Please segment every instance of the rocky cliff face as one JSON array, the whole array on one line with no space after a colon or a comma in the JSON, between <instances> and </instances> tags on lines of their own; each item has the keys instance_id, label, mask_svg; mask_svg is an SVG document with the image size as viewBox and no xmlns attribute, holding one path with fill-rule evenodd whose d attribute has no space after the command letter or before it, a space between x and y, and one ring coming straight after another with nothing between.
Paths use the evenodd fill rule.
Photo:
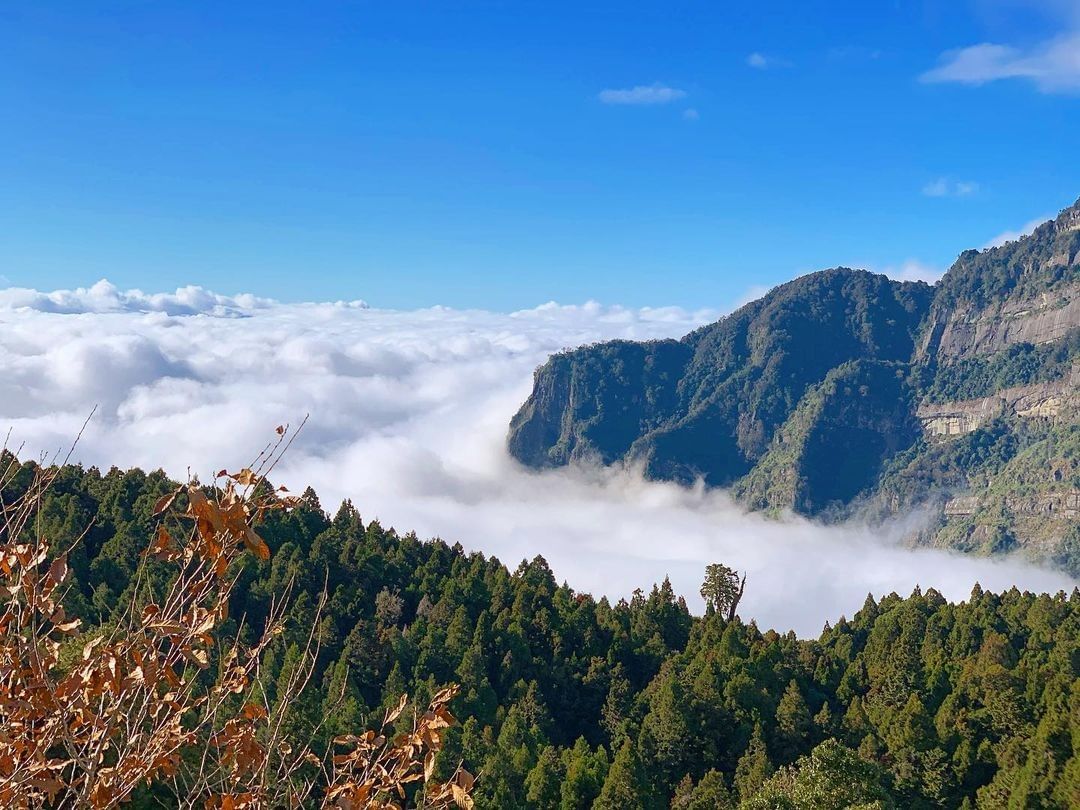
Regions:
<instances>
[{"instance_id":1,"label":"rocky cliff face","mask_svg":"<svg viewBox=\"0 0 1080 810\"><path fill-rule=\"evenodd\" d=\"M1017 343L1044 344L1059 340L1080 323L1080 284L1075 284L1050 292L1043 292L1027 300L1011 298L981 308L965 307L950 309L940 325L935 323L922 349L923 356L936 358L939 363L975 356L993 354Z\"/></svg>"},{"instance_id":2,"label":"rocky cliff face","mask_svg":"<svg viewBox=\"0 0 1080 810\"><path fill-rule=\"evenodd\" d=\"M535 373L533 393L512 420L508 444L511 455L534 467L557 466L575 461L596 460L606 464L624 458L641 435L665 421L677 407L679 396L677 388L694 353L685 341L640 342L616 341L556 355Z\"/></svg>"},{"instance_id":3,"label":"rocky cliff face","mask_svg":"<svg viewBox=\"0 0 1080 810\"><path fill-rule=\"evenodd\" d=\"M995 419L1013 417L1021 419L1074 419L1077 408L1080 404L1080 367L1074 366L1065 380L1002 389L987 397L941 403L924 402L917 407L916 414L927 436L935 438L946 438L972 432Z\"/></svg>"},{"instance_id":4,"label":"rocky cliff face","mask_svg":"<svg viewBox=\"0 0 1080 810\"><path fill-rule=\"evenodd\" d=\"M946 364L964 358L995 353L1013 344L1026 343L1037 345L1059 340L1080 323L1080 207L1079 203L1060 214L1057 218L1038 227L1030 236L994 249L964 252L939 284L915 359Z\"/></svg>"},{"instance_id":5,"label":"rocky cliff face","mask_svg":"<svg viewBox=\"0 0 1080 810\"><path fill-rule=\"evenodd\" d=\"M1069 447L1080 449L1080 201L1027 237L991 250L964 252L937 286L901 283L862 271L839 268L802 277L681 340L640 344L617 341L557 355L536 372L533 393L511 422L509 452L526 464L548 467L591 458L602 463L637 462L653 477L730 487L751 508L840 516L857 504L871 504L878 514L936 502L939 518L922 540L970 550L991 550L1027 546L1080 568L1080 468L1073 471ZM1038 471L1049 464L1057 464L1049 478Z\"/></svg>"}]
</instances>

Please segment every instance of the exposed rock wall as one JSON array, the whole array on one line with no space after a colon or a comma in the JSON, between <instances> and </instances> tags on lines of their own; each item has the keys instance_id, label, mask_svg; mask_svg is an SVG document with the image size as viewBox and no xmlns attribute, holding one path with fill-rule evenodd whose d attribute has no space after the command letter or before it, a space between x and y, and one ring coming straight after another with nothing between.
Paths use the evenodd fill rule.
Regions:
<instances>
[{"instance_id":1,"label":"exposed rock wall","mask_svg":"<svg viewBox=\"0 0 1080 810\"><path fill-rule=\"evenodd\" d=\"M1005 500L1006 508L1012 513L1020 515L1035 515L1071 519L1075 519L1080 516L1080 492L1075 491L1051 493L1036 496L1018 497L1009 496Z\"/></svg>"},{"instance_id":2,"label":"exposed rock wall","mask_svg":"<svg viewBox=\"0 0 1080 810\"><path fill-rule=\"evenodd\" d=\"M1029 496L1009 496L1004 499L1004 506L1012 515L1072 521L1080 518L1080 491L1071 491L1049 493ZM984 499L978 496L966 495L952 498L945 502L943 512L946 518L966 518L974 515L986 504Z\"/></svg>"},{"instance_id":3,"label":"exposed rock wall","mask_svg":"<svg viewBox=\"0 0 1080 810\"><path fill-rule=\"evenodd\" d=\"M976 496L960 496L948 500L944 505L944 513L946 517L964 517L972 515L976 512L980 505L980 499Z\"/></svg>"},{"instance_id":4,"label":"exposed rock wall","mask_svg":"<svg viewBox=\"0 0 1080 810\"><path fill-rule=\"evenodd\" d=\"M1062 381L1003 389L988 397L970 400L941 403L924 403L917 408L917 415L926 434L932 437L949 437L969 433L995 418L1012 414L1022 418L1055 418L1074 414L1080 402L1080 370L1074 368L1069 377Z\"/></svg>"},{"instance_id":5,"label":"exposed rock wall","mask_svg":"<svg viewBox=\"0 0 1080 810\"><path fill-rule=\"evenodd\" d=\"M982 309L959 308L949 313L943 322L937 323L932 330L930 340L936 340L938 362L945 363L968 357L991 354L1017 343L1045 344L1062 338L1073 328L1080 325L1080 282L1030 300L1007 300ZM1080 252L1070 260L1080 266Z\"/></svg>"}]
</instances>

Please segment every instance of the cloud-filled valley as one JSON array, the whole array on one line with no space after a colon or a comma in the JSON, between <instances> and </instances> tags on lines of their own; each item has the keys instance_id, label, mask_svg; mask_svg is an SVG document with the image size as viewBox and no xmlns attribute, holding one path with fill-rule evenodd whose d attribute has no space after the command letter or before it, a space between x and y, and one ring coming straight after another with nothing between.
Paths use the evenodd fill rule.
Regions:
<instances>
[{"instance_id":1,"label":"cloud-filled valley","mask_svg":"<svg viewBox=\"0 0 1080 810\"><path fill-rule=\"evenodd\" d=\"M170 295L151 295L100 284L89 289L48 293L26 290L0 291L0 422L28 458L68 446L93 406L99 406L75 453L84 464L161 467L177 478L244 464L268 441L276 424L311 418L275 476L294 490L311 484L330 512L342 498L351 497L364 517L497 556L512 568L523 558L543 554L561 581L618 599L668 576L696 609L703 565L720 560L749 572L743 615L766 625L814 636L825 621L856 611L867 593L909 592L916 583L962 600L977 579L984 587L1053 590L1072 587L1067 576L1013 560L991 560L932 551L910 551L896 545L903 527L870 530L855 524L827 527L796 519L775 521L744 513L723 493L647 481L629 469L587 469L529 472L503 451L508 420L529 391L532 372L552 351L601 339L676 337L719 316L713 311L553 305L509 314L445 309L387 311L353 303L281 304L251 296L225 297L192 287Z\"/></svg>"}]
</instances>

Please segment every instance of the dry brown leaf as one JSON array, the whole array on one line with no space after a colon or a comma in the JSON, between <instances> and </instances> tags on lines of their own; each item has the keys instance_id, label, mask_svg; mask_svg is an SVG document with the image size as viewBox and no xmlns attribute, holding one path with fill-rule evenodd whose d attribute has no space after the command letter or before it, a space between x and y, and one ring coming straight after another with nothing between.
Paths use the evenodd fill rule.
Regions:
<instances>
[{"instance_id":1,"label":"dry brown leaf","mask_svg":"<svg viewBox=\"0 0 1080 810\"><path fill-rule=\"evenodd\" d=\"M62 583L66 578L69 572L66 554L55 559L50 566L48 573L48 578L54 586Z\"/></svg>"},{"instance_id":2,"label":"dry brown leaf","mask_svg":"<svg viewBox=\"0 0 1080 810\"><path fill-rule=\"evenodd\" d=\"M258 480L258 476L249 468L244 468L236 473L229 474L229 476L242 486L248 486L254 483Z\"/></svg>"},{"instance_id":3,"label":"dry brown leaf","mask_svg":"<svg viewBox=\"0 0 1080 810\"><path fill-rule=\"evenodd\" d=\"M157 517L166 511L171 507L181 490L178 489L162 497L155 502L151 516Z\"/></svg>"},{"instance_id":4,"label":"dry brown leaf","mask_svg":"<svg viewBox=\"0 0 1080 810\"><path fill-rule=\"evenodd\" d=\"M255 531L248 527L244 534L244 545L262 561L270 560L270 550L265 542Z\"/></svg>"},{"instance_id":5,"label":"dry brown leaf","mask_svg":"<svg viewBox=\"0 0 1080 810\"><path fill-rule=\"evenodd\" d=\"M384 719L383 726L388 725L394 722L399 717L406 707L408 700L408 694L402 694L397 705L394 709L388 711Z\"/></svg>"}]
</instances>

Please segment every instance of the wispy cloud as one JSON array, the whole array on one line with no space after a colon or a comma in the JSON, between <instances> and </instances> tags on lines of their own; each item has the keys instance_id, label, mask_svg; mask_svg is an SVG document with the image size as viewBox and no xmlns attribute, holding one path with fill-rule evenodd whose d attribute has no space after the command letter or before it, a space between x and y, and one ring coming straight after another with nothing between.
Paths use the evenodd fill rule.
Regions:
<instances>
[{"instance_id":1,"label":"wispy cloud","mask_svg":"<svg viewBox=\"0 0 1080 810\"><path fill-rule=\"evenodd\" d=\"M746 58L746 63L749 67L760 70L767 70L777 68L790 67L792 63L787 60L774 56L755 51L749 54Z\"/></svg>"},{"instance_id":2,"label":"wispy cloud","mask_svg":"<svg viewBox=\"0 0 1080 810\"><path fill-rule=\"evenodd\" d=\"M883 55L882 49L853 45L830 48L826 55L830 60L837 61L866 61L879 60Z\"/></svg>"},{"instance_id":3,"label":"wispy cloud","mask_svg":"<svg viewBox=\"0 0 1080 810\"><path fill-rule=\"evenodd\" d=\"M1052 216L1048 215L1031 220L1019 228L1014 230L1007 230L997 235L981 247L984 249L999 247L1009 242L1014 241L1029 235L1040 225L1052 219Z\"/></svg>"},{"instance_id":4,"label":"wispy cloud","mask_svg":"<svg viewBox=\"0 0 1080 810\"><path fill-rule=\"evenodd\" d=\"M693 108L689 108L683 111L683 118L689 121L697 121L700 117L697 109Z\"/></svg>"},{"instance_id":5,"label":"wispy cloud","mask_svg":"<svg viewBox=\"0 0 1080 810\"><path fill-rule=\"evenodd\" d=\"M655 83L650 85L641 85L626 89L604 89L598 94L598 98L603 104L618 105L661 105L670 103L686 97L687 93L683 90L665 85L661 83Z\"/></svg>"},{"instance_id":6,"label":"wispy cloud","mask_svg":"<svg viewBox=\"0 0 1080 810\"><path fill-rule=\"evenodd\" d=\"M922 187L922 195L930 197L964 197L974 195L979 189L979 183L971 181L955 181L945 177L941 177L927 183Z\"/></svg>"},{"instance_id":7,"label":"wispy cloud","mask_svg":"<svg viewBox=\"0 0 1080 810\"><path fill-rule=\"evenodd\" d=\"M856 261L846 262L846 266L864 269L874 273L882 274L896 281L907 282L921 281L930 284L935 284L945 274L945 268L925 262L916 258L908 258L896 264L881 265L872 262Z\"/></svg>"},{"instance_id":8,"label":"wispy cloud","mask_svg":"<svg viewBox=\"0 0 1080 810\"><path fill-rule=\"evenodd\" d=\"M908 259L898 265L884 267L879 271L897 281L923 281L930 284L935 284L944 274L944 269L929 264L917 259Z\"/></svg>"},{"instance_id":9,"label":"wispy cloud","mask_svg":"<svg viewBox=\"0 0 1080 810\"><path fill-rule=\"evenodd\" d=\"M950 82L976 86L1000 80L1017 79L1031 82L1043 93L1080 93L1080 32L1072 31L1025 48L993 43L983 43L946 52L940 57L938 66L922 74L920 80L927 83Z\"/></svg>"}]
</instances>

